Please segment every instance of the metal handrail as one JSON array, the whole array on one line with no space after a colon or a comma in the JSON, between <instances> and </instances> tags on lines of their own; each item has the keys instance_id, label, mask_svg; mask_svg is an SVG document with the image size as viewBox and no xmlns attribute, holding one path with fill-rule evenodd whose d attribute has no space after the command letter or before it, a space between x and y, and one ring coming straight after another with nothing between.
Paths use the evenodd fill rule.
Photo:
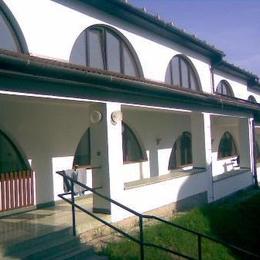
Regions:
<instances>
[{"instance_id":1,"label":"metal handrail","mask_svg":"<svg viewBox=\"0 0 260 260\"><path fill-rule=\"evenodd\" d=\"M96 189L87 186L77 181L66 175L64 171L57 171L56 173L67 179L71 181L71 191L57 195L61 198L67 202L72 205L72 215L73 235L76 236L76 226L75 207L116 231L122 235L136 243L140 245L140 256L141 260L144 260L144 247L151 247L156 248L169 253L185 258L185 259L196 260L196 259L201 260L202 258L202 238L207 239L214 242L244 254L249 257L253 257L256 259L260 259L260 256L256 254L249 251L228 243L224 241L190 229L155 216L142 214L102 194L96 191ZM85 191L90 191L94 194L110 202L127 211L131 213L139 218L139 239L135 238L117 227L106 221L75 203L75 198L74 187L75 183L85 189ZM197 236L198 240L198 258L194 258L192 257L178 252L152 243L148 243L144 242L143 219L153 219L163 223L169 225L187 232ZM64 197L67 195L71 195L71 199Z\"/></svg>"}]
</instances>

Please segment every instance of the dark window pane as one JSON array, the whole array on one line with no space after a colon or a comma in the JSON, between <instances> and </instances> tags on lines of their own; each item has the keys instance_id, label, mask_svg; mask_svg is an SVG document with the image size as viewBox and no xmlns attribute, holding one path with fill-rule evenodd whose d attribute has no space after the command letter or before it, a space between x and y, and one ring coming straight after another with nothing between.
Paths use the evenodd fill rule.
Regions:
<instances>
[{"instance_id":1,"label":"dark window pane","mask_svg":"<svg viewBox=\"0 0 260 260\"><path fill-rule=\"evenodd\" d=\"M248 102L249 101L253 103L257 103L257 102L254 96L252 95L251 94L248 98Z\"/></svg>"},{"instance_id":2,"label":"dark window pane","mask_svg":"<svg viewBox=\"0 0 260 260\"><path fill-rule=\"evenodd\" d=\"M86 33L84 32L80 34L80 35L77 39L72 49L72 51L70 57L70 62L71 62L75 64L82 65L86 66Z\"/></svg>"},{"instance_id":3,"label":"dark window pane","mask_svg":"<svg viewBox=\"0 0 260 260\"><path fill-rule=\"evenodd\" d=\"M14 34L12 30L8 24L1 11L0 12L0 48L9 50L14 51L18 51L17 42Z\"/></svg>"},{"instance_id":4,"label":"dark window pane","mask_svg":"<svg viewBox=\"0 0 260 260\"><path fill-rule=\"evenodd\" d=\"M88 65L95 68L104 69L104 60L102 48L102 38L101 31L92 29L93 30L89 30L87 35L88 37L88 60L89 64Z\"/></svg>"},{"instance_id":5,"label":"dark window pane","mask_svg":"<svg viewBox=\"0 0 260 260\"><path fill-rule=\"evenodd\" d=\"M139 61L135 57L131 48L128 44L128 42L123 39L115 32L109 28L105 26L96 26L88 29L83 32L76 41L73 47L70 58L71 62L76 64L85 65L96 68L106 70L112 71L125 74L131 76L140 77L139 66L138 68Z\"/></svg>"},{"instance_id":6,"label":"dark window pane","mask_svg":"<svg viewBox=\"0 0 260 260\"><path fill-rule=\"evenodd\" d=\"M122 135L123 155L123 161L126 162L135 162L147 160L146 156L143 152L139 143L136 137L132 131L127 125L123 123L122 128Z\"/></svg>"},{"instance_id":7,"label":"dark window pane","mask_svg":"<svg viewBox=\"0 0 260 260\"><path fill-rule=\"evenodd\" d=\"M0 131L0 173L10 172L14 171L25 170L30 169L29 163L25 161L17 149L11 141L5 134Z\"/></svg>"},{"instance_id":8,"label":"dark window pane","mask_svg":"<svg viewBox=\"0 0 260 260\"><path fill-rule=\"evenodd\" d=\"M221 85L219 83L216 89L216 91L218 94L222 94L221 91Z\"/></svg>"},{"instance_id":9,"label":"dark window pane","mask_svg":"<svg viewBox=\"0 0 260 260\"><path fill-rule=\"evenodd\" d=\"M221 88L221 94L226 95L228 95L228 90L226 84L225 85L222 81Z\"/></svg>"},{"instance_id":10,"label":"dark window pane","mask_svg":"<svg viewBox=\"0 0 260 260\"><path fill-rule=\"evenodd\" d=\"M186 62L182 59L180 59L181 65L181 71L182 83L182 87L187 88L189 88L188 71L188 68Z\"/></svg>"},{"instance_id":11,"label":"dark window pane","mask_svg":"<svg viewBox=\"0 0 260 260\"><path fill-rule=\"evenodd\" d=\"M170 63L167 68L165 79L165 83L170 84L172 84L171 75L171 63Z\"/></svg>"},{"instance_id":12,"label":"dark window pane","mask_svg":"<svg viewBox=\"0 0 260 260\"><path fill-rule=\"evenodd\" d=\"M177 86L194 90L200 90L199 85L199 80L196 75L191 65L186 59L181 56L177 55L172 59L167 68L165 79L166 84L172 84Z\"/></svg>"},{"instance_id":13,"label":"dark window pane","mask_svg":"<svg viewBox=\"0 0 260 260\"><path fill-rule=\"evenodd\" d=\"M107 32L106 34L107 46L107 50L106 48L107 54L107 64L108 70L120 73L121 72L120 61L120 43L118 39L113 35L112 34Z\"/></svg>"},{"instance_id":14,"label":"dark window pane","mask_svg":"<svg viewBox=\"0 0 260 260\"><path fill-rule=\"evenodd\" d=\"M174 169L179 168L186 165L192 164L192 145L191 134L188 132L183 132L183 133L176 141L173 146L173 148L170 156L168 169Z\"/></svg>"},{"instance_id":15,"label":"dark window pane","mask_svg":"<svg viewBox=\"0 0 260 260\"><path fill-rule=\"evenodd\" d=\"M220 82L217 86L216 91L216 92L222 95L233 96L233 93L229 84L223 80L221 81Z\"/></svg>"},{"instance_id":16,"label":"dark window pane","mask_svg":"<svg viewBox=\"0 0 260 260\"><path fill-rule=\"evenodd\" d=\"M138 77L137 69L133 58L130 53L126 46L124 46L123 49L124 65L124 74L132 76Z\"/></svg>"},{"instance_id":17,"label":"dark window pane","mask_svg":"<svg viewBox=\"0 0 260 260\"><path fill-rule=\"evenodd\" d=\"M190 88L193 90L199 90L198 82L197 82L195 74L193 71L190 71Z\"/></svg>"},{"instance_id":18,"label":"dark window pane","mask_svg":"<svg viewBox=\"0 0 260 260\"><path fill-rule=\"evenodd\" d=\"M232 136L229 132L225 132L222 137L220 141L220 143L218 149L218 159L219 159L223 158L237 155L237 149L234 141Z\"/></svg>"},{"instance_id":19,"label":"dark window pane","mask_svg":"<svg viewBox=\"0 0 260 260\"><path fill-rule=\"evenodd\" d=\"M192 161L192 152L191 137L189 133L185 132L184 132L181 137L180 143L181 159L181 165L186 165L191 163Z\"/></svg>"},{"instance_id":20,"label":"dark window pane","mask_svg":"<svg viewBox=\"0 0 260 260\"><path fill-rule=\"evenodd\" d=\"M73 166L77 165L80 166L90 165L91 164L90 147L90 128L87 129L87 130L81 138L76 150L74 160L73 162Z\"/></svg>"},{"instance_id":21,"label":"dark window pane","mask_svg":"<svg viewBox=\"0 0 260 260\"><path fill-rule=\"evenodd\" d=\"M180 58L177 57L173 58L173 59L170 64L171 64L172 68L172 75L173 81L173 85L180 86L180 76L179 63L179 59Z\"/></svg>"}]
</instances>

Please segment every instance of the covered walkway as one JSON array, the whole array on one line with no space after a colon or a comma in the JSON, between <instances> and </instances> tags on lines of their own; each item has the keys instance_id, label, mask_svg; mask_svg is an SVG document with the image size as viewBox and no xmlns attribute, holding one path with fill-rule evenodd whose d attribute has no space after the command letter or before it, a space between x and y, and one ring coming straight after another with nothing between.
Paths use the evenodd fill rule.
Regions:
<instances>
[{"instance_id":1,"label":"covered walkway","mask_svg":"<svg viewBox=\"0 0 260 260\"><path fill-rule=\"evenodd\" d=\"M58 202L56 206L48 208L34 210L27 212L5 217L0 218L0 247L2 250L8 245L18 243L18 242L35 238L54 232L69 228L72 226L71 207L68 203L64 202ZM83 213L76 210L76 214L77 232L78 234L98 227L102 225L101 223L86 214ZM90 210L92 207L92 197L88 196L80 199L76 202L80 204L80 205ZM110 221L110 216L103 214L97 214L101 217L107 221Z\"/></svg>"}]
</instances>

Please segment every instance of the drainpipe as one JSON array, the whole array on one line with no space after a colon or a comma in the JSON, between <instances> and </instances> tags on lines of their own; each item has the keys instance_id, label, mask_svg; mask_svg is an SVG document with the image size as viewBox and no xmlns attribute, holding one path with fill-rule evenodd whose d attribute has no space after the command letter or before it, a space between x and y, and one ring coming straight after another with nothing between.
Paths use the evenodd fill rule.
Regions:
<instances>
[{"instance_id":1,"label":"drainpipe","mask_svg":"<svg viewBox=\"0 0 260 260\"><path fill-rule=\"evenodd\" d=\"M258 187L257 169L257 165L256 150L256 140L255 125L255 121L253 118L252 123L252 129L253 139L252 137L253 141L253 175L256 188L257 187Z\"/></svg>"},{"instance_id":2,"label":"drainpipe","mask_svg":"<svg viewBox=\"0 0 260 260\"><path fill-rule=\"evenodd\" d=\"M214 74L214 68L211 64L210 70L211 74L211 81L212 93L213 95L215 91L214 90L215 85Z\"/></svg>"}]
</instances>

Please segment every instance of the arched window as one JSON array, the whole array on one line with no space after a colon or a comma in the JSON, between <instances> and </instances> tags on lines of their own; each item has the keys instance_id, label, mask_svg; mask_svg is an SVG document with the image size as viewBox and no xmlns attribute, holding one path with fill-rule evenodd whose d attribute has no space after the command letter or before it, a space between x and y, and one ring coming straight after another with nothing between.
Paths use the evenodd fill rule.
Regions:
<instances>
[{"instance_id":1,"label":"arched window","mask_svg":"<svg viewBox=\"0 0 260 260\"><path fill-rule=\"evenodd\" d=\"M123 155L123 159L124 163L131 162L135 162L146 161L147 159L146 153L145 152L142 148L135 134L134 133L127 124L123 123L122 124L122 135Z\"/></svg>"},{"instance_id":2,"label":"arched window","mask_svg":"<svg viewBox=\"0 0 260 260\"><path fill-rule=\"evenodd\" d=\"M224 158L238 155L237 149L233 138L231 134L227 131L222 135L219 145L218 150L218 159L220 159Z\"/></svg>"},{"instance_id":3,"label":"arched window","mask_svg":"<svg viewBox=\"0 0 260 260\"><path fill-rule=\"evenodd\" d=\"M20 28L14 17L8 8L3 2L4 1L0 1L0 49L4 49L17 52L28 52L24 37Z\"/></svg>"},{"instance_id":4,"label":"arched window","mask_svg":"<svg viewBox=\"0 0 260 260\"><path fill-rule=\"evenodd\" d=\"M221 80L217 86L216 91L216 93L223 95L234 97L234 94L230 85L227 81L223 80Z\"/></svg>"},{"instance_id":5,"label":"arched window","mask_svg":"<svg viewBox=\"0 0 260 260\"><path fill-rule=\"evenodd\" d=\"M128 41L122 34L111 28L107 26L97 25L99 26L93 26L87 29L80 34L75 43L72 50L70 58L70 62L77 64L91 67L115 72L136 77L142 77L141 65L134 50L131 45Z\"/></svg>"},{"instance_id":6,"label":"arched window","mask_svg":"<svg viewBox=\"0 0 260 260\"><path fill-rule=\"evenodd\" d=\"M91 164L91 154L90 134L90 128L88 128L81 138L76 150L73 163L73 168L75 165L80 166L86 166Z\"/></svg>"},{"instance_id":7,"label":"arched window","mask_svg":"<svg viewBox=\"0 0 260 260\"><path fill-rule=\"evenodd\" d=\"M168 168L169 170L174 169L175 169L188 165L192 164L192 138L191 133L187 132L183 132L181 136L177 139L173 146L172 151L170 157Z\"/></svg>"},{"instance_id":8,"label":"arched window","mask_svg":"<svg viewBox=\"0 0 260 260\"><path fill-rule=\"evenodd\" d=\"M186 58L181 55L176 55L178 56L173 57L169 64L167 68L165 79L165 82L168 84L177 86L193 90L200 91L200 83L198 75L194 67L190 61Z\"/></svg>"},{"instance_id":9,"label":"arched window","mask_svg":"<svg viewBox=\"0 0 260 260\"><path fill-rule=\"evenodd\" d=\"M122 123L122 141L123 155L123 159L124 163L135 162L146 161L147 159L146 153L140 144L136 136L129 126L128 126L124 123ZM91 153L90 132L90 128L88 128L80 140L75 153L73 164L73 166L77 165L78 166L83 166L90 165L91 163Z\"/></svg>"},{"instance_id":10,"label":"arched window","mask_svg":"<svg viewBox=\"0 0 260 260\"><path fill-rule=\"evenodd\" d=\"M25 160L24 159L21 154L13 143L7 135L0 130L0 173L12 172L15 171L26 170L30 169L30 167L29 163Z\"/></svg>"},{"instance_id":11,"label":"arched window","mask_svg":"<svg viewBox=\"0 0 260 260\"><path fill-rule=\"evenodd\" d=\"M248 98L248 102L249 101L253 103L257 103L257 102L254 96L252 95L251 94Z\"/></svg>"}]
</instances>

